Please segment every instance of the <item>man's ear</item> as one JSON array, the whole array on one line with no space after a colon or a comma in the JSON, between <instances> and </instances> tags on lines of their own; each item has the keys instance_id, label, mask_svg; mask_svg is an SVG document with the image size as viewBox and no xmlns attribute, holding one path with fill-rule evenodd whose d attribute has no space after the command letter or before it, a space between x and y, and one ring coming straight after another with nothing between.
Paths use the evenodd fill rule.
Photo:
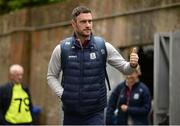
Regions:
<instances>
[{"instance_id":1,"label":"man's ear","mask_svg":"<svg viewBox=\"0 0 180 126\"><path fill-rule=\"evenodd\" d=\"M74 29L75 27L75 20L72 19L71 22L72 25Z\"/></svg>"}]
</instances>

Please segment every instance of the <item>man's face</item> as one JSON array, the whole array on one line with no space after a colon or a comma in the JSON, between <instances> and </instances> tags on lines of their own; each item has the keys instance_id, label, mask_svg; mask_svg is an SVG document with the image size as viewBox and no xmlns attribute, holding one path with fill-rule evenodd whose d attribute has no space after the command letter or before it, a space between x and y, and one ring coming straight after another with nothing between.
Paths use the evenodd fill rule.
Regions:
<instances>
[{"instance_id":1,"label":"man's face","mask_svg":"<svg viewBox=\"0 0 180 126\"><path fill-rule=\"evenodd\" d=\"M15 82L16 83L21 83L23 78L23 71L16 71L15 73L11 74L11 80Z\"/></svg>"},{"instance_id":2,"label":"man's face","mask_svg":"<svg viewBox=\"0 0 180 126\"><path fill-rule=\"evenodd\" d=\"M74 30L77 34L77 35L82 37L86 37L90 36L92 29L92 14L90 13L83 13L79 14L72 22L72 25L74 29Z\"/></svg>"}]
</instances>

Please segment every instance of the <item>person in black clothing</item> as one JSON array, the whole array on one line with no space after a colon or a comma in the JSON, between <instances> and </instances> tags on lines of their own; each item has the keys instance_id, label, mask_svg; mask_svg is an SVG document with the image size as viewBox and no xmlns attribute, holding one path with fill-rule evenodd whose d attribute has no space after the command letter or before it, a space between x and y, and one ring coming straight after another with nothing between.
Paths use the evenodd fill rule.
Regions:
<instances>
[{"instance_id":1,"label":"person in black clothing","mask_svg":"<svg viewBox=\"0 0 180 126\"><path fill-rule=\"evenodd\" d=\"M151 99L150 92L146 85L139 81L138 78L138 77L140 73L140 69L138 69L131 74L132 75L127 75L126 78L126 80L122 82L115 88L110 97L107 109L106 118L106 124L110 125L114 124L118 125L128 125L126 124L133 125L147 125L148 123L148 116L151 109Z\"/></svg>"},{"instance_id":2,"label":"person in black clothing","mask_svg":"<svg viewBox=\"0 0 180 126\"><path fill-rule=\"evenodd\" d=\"M10 74L10 81L0 87L0 125L9 125L14 124L18 125L22 124L26 125L29 124L33 124L33 119L32 108L33 106L31 100L30 92L27 86L23 85L22 81L23 77L24 70L23 67L17 64L15 64L11 66L9 70Z\"/></svg>"}]
</instances>

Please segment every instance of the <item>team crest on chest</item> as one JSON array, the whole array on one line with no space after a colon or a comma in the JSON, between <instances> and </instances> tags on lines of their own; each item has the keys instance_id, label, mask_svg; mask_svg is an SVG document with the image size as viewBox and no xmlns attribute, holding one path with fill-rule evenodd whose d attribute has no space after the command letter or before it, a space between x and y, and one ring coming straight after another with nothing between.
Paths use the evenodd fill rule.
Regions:
<instances>
[{"instance_id":1,"label":"team crest on chest","mask_svg":"<svg viewBox=\"0 0 180 126\"><path fill-rule=\"evenodd\" d=\"M96 53L92 52L94 53L90 53L90 59L96 59Z\"/></svg>"},{"instance_id":2,"label":"team crest on chest","mask_svg":"<svg viewBox=\"0 0 180 126\"><path fill-rule=\"evenodd\" d=\"M136 100L140 99L139 98L139 93L135 93L133 98Z\"/></svg>"}]
</instances>

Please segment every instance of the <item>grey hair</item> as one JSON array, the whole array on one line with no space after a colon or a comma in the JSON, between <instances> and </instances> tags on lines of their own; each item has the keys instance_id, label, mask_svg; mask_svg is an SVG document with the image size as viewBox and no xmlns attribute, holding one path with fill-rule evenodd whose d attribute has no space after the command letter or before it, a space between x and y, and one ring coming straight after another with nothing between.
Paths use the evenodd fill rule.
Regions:
<instances>
[{"instance_id":1,"label":"grey hair","mask_svg":"<svg viewBox=\"0 0 180 126\"><path fill-rule=\"evenodd\" d=\"M14 74L18 71L20 71L24 72L24 70L22 66L18 64L14 64L10 66L9 71L10 74Z\"/></svg>"},{"instance_id":2,"label":"grey hair","mask_svg":"<svg viewBox=\"0 0 180 126\"><path fill-rule=\"evenodd\" d=\"M77 6L79 7L74 8L72 12L72 18L73 20L79 15L82 13L91 13L91 11L88 7L84 6Z\"/></svg>"}]
</instances>

